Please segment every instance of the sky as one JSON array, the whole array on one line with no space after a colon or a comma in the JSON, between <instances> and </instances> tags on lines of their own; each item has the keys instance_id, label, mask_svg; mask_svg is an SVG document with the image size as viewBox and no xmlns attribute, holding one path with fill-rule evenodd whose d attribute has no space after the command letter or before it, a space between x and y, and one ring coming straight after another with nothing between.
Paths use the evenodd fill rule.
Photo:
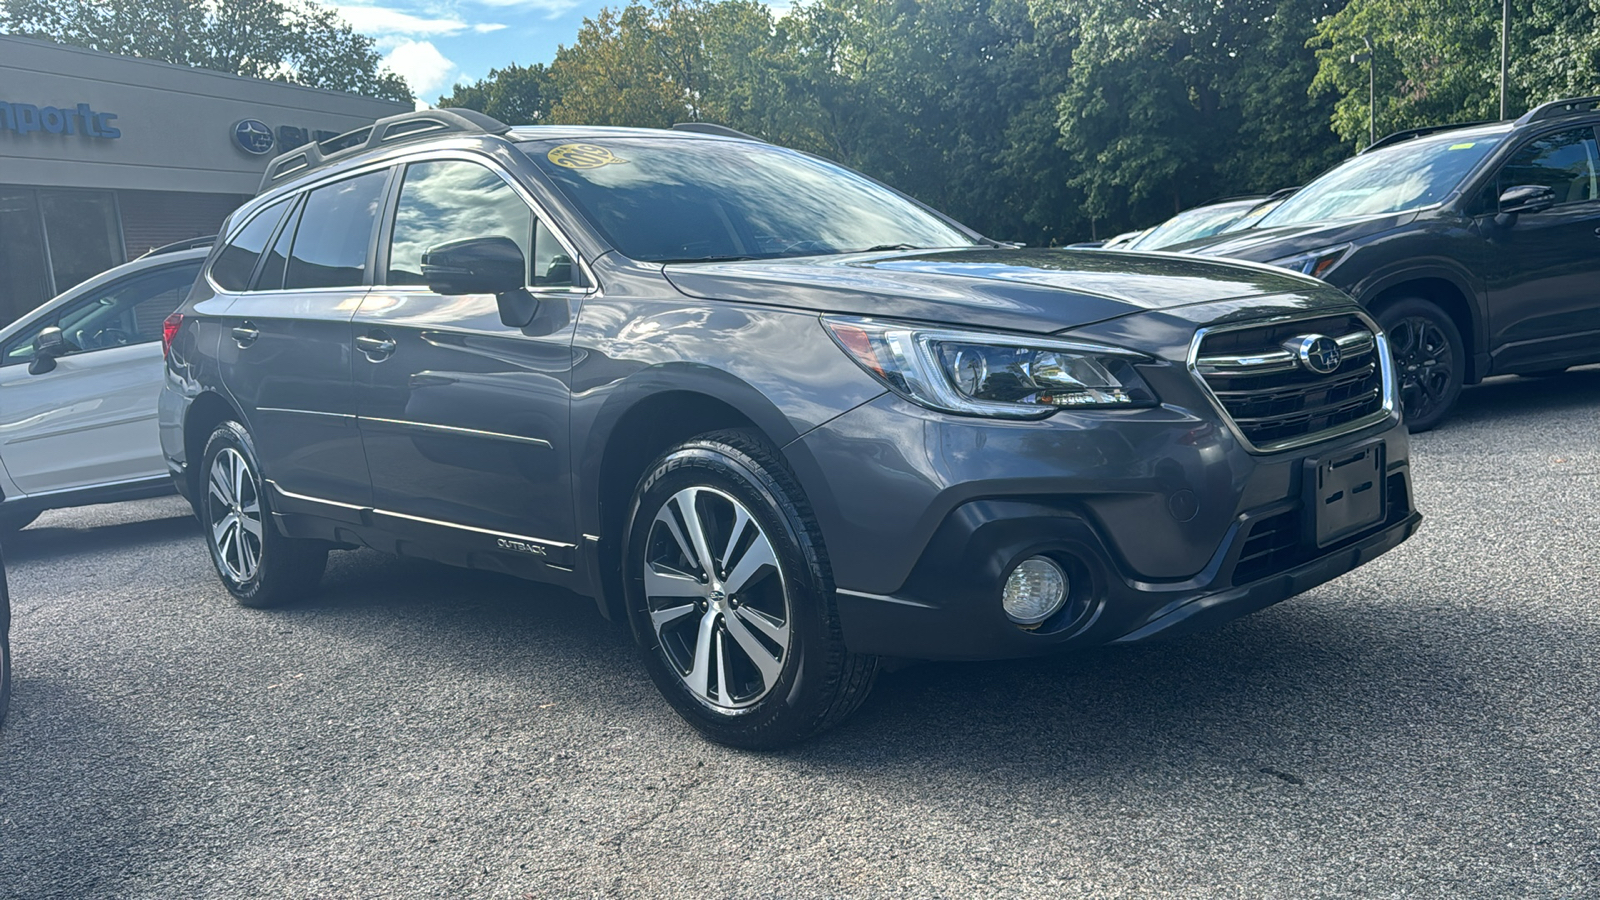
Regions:
<instances>
[{"instance_id":1,"label":"sky","mask_svg":"<svg viewBox=\"0 0 1600 900\"><path fill-rule=\"evenodd\" d=\"M372 37L390 69L405 78L420 101L432 104L456 84L485 78L491 68L552 62L559 45L574 43L582 22L605 6L622 7L627 0L339 0L332 4L356 31ZM774 0L769 6L787 8L789 0Z\"/></svg>"}]
</instances>

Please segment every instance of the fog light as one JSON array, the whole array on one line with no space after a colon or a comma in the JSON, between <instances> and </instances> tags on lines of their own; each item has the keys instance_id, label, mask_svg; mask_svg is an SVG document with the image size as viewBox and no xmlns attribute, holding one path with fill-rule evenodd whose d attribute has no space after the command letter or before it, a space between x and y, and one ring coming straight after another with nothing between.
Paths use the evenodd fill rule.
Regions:
<instances>
[{"instance_id":1,"label":"fog light","mask_svg":"<svg viewBox=\"0 0 1600 900\"><path fill-rule=\"evenodd\" d=\"M1035 556L1024 561L1015 568L1005 582L1002 599L1003 609L1013 622L1024 627L1036 626L1060 610L1064 604L1069 591L1069 582L1061 567L1047 557Z\"/></svg>"}]
</instances>

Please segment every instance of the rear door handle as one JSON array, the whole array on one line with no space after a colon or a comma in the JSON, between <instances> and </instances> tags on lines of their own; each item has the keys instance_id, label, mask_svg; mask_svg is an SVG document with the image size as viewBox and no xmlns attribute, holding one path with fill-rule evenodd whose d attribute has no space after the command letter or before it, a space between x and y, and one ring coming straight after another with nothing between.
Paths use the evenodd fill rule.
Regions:
<instances>
[{"instance_id":1,"label":"rear door handle","mask_svg":"<svg viewBox=\"0 0 1600 900\"><path fill-rule=\"evenodd\" d=\"M386 336L372 335L363 335L355 338L355 344L372 362L379 362L385 360L395 351L397 344L395 340Z\"/></svg>"},{"instance_id":2,"label":"rear door handle","mask_svg":"<svg viewBox=\"0 0 1600 900\"><path fill-rule=\"evenodd\" d=\"M232 335L237 344L241 349L246 348L253 344L260 337L260 330L247 320L239 326L232 328Z\"/></svg>"}]
</instances>

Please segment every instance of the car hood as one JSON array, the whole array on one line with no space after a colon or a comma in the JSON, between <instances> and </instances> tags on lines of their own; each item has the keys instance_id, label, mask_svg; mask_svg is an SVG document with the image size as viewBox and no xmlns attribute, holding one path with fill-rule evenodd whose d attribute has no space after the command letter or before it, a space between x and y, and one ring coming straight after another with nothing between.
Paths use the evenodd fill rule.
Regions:
<instances>
[{"instance_id":1,"label":"car hood","mask_svg":"<svg viewBox=\"0 0 1600 900\"><path fill-rule=\"evenodd\" d=\"M1326 221L1264 229L1256 229L1220 234L1165 248L1172 252L1261 262L1265 262L1355 241L1405 225L1417 218L1417 210L1402 213L1334 221Z\"/></svg>"},{"instance_id":2,"label":"car hood","mask_svg":"<svg viewBox=\"0 0 1600 900\"><path fill-rule=\"evenodd\" d=\"M1327 291L1322 283L1286 272L1166 254L1072 250L975 248L715 263L667 264L663 273L681 293L700 298L779 305L817 311L1048 333L1081 326L1133 313L1244 297Z\"/></svg>"}]
</instances>

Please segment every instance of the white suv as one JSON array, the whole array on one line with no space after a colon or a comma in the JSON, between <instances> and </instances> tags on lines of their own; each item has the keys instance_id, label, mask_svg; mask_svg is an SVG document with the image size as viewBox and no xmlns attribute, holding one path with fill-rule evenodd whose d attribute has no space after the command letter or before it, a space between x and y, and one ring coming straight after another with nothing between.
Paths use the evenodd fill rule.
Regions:
<instances>
[{"instance_id":1,"label":"white suv","mask_svg":"<svg viewBox=\"0 0 1600 900\"><path fill-rule=\"evenodd\" d=\"M187 295L208 252L210 238L162 248L80 284L0 330L0 534L26 527L42 510L160 495L173 490L157 437L157 399L163 382L162 333L164 320Z\"/></svg>"}]
</instances>

